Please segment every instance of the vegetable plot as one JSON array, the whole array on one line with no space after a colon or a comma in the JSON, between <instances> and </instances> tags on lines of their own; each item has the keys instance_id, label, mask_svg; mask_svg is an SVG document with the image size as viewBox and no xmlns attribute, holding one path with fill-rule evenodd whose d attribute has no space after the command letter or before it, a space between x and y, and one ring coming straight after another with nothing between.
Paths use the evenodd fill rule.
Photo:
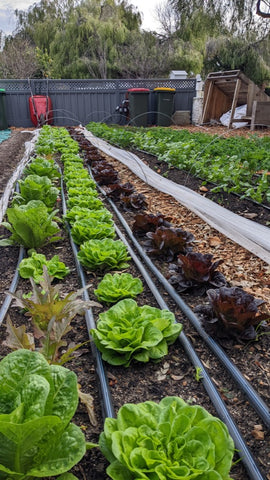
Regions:
<instances>
[{"instance_id":1,"label":"vegetable plot","mask_svg":"<svg viewBox=\"0 0 270 480\"><path fill-rule=\"evenodd\" d=\"M225 138L199 133L192 133L186 130L174 130L162 128L141 129L122 127L113 127L102 124L90 123L86 126L92 133L124 148L136 148L156 155L158 160L163 160L170 166L176 167L203 179L218 184L210 190L217 192L222 190L229 193L234 192L244 197L249 197L260 203L270 202L270 137L257 137L255 133L248 138L238 137Z\"/></svg>"}]
</instances>

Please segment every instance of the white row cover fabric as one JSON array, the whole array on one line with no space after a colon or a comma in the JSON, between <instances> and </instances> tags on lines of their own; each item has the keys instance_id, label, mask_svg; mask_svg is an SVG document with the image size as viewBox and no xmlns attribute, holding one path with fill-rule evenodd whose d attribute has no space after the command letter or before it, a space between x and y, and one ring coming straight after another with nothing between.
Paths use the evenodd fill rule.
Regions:
<instances>
[{"instance_id":1,"label":"white row cover fabric","mask_svg":"<svg viewBox=\"0 0 270 480\"><path fill-rule=\"evenodd\" d=\"M33 137L31 141L25 142L25 152L23 157L7 183L5 190L0 200L0 223L1 223L6 212L9 200L14 191L16 182L20 177L25 167L29 161L39 134L40 130L34 130L30 133L33 133ZM25 131L20 132L23 134ZM26 132L29 133L29 131Z\"/></svg>"},{"instance_id":2,"label":"white row cover fabric","mask_svg":"<svg viewBox=\"0 0 270 480\"><path fill-rule=\"evenodd\" d=\"M184 186L179 185L159 175L147 166L134 154L110 145L103 140L94 136L93 134L82 127L81 131L90 142L105 153L123 163L135 174L145 182L156 189L173 197L180 203L196 214L211 226L232 240L257 256L270 265L270 229L266 227L236 214L230 211Z\"/></svg>"}]
</instances>

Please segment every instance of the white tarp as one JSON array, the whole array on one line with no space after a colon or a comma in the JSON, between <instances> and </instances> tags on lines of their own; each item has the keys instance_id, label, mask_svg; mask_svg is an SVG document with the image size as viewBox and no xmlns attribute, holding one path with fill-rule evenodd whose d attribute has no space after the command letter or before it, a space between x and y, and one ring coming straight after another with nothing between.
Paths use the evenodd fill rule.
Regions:
<instances>
[{"instance_id":1,"label":"white tarp","mask_svg":"<svg viewBox=\"0 0 270 480\"><path fill-rule=\"evenodd\" d=\"M148 184L162 192L171 195L181 204L185 206L196 214L214 228L232 240L257 256L270 265L270 229L266 227L236 214L226 209L186 187L179 185L159 175L147 166L134 154L112 146L103 140L96 137L82 127L81 131L92 144L107 154L125 164L131 171Z\"/></svg>"}]
</instances>

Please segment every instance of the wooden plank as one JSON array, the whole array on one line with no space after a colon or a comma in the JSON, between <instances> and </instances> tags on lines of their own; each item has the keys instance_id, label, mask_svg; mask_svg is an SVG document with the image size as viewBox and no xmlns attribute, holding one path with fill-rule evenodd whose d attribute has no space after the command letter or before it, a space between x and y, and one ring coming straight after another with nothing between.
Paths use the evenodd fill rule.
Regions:
<instances>
[{"instance_id":1,"label":"wooden plank","mask_svg":"<svg viewBox=\"0 0 270 480\"><path fill-rule=\"evenodd\" d=\"M234 96L231 109L231 113L229 122L228 127L228 128L232 128L232 125L235 112L235 109L237 105L238 97L242 82L240 78L239 77L236 83L235 89Z\"/></svg>"}]
</instances>

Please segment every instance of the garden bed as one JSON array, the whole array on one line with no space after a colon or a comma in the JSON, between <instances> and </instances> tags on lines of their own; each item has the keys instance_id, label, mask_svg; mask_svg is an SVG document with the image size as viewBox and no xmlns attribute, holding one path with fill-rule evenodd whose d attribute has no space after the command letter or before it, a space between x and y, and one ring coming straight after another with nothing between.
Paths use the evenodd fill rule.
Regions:
<instances>
[{"instance_id":1,"label":"garden bed","mask_svg":"<svg viewBox=\"0 0 270 480\"><path fill-rule=\"evenodd\" d=\"M229 280L231 285L241 286L258 298L269 300L270 284L269 268L260 260L208 226L200 219L179 204L170 196L158 193L138 179L125 167L115 160L108 158L118 171L122 182L133 182L137 192L145 194L151 213L159 212L172 218L174 223L194 233L196 240L196 249L205 253L209 252L216 258L223 258L223 264L219 267ZM166 395L176 395L193 404L198 403L214 414L216 414L202 386L179 344L170 347L169 354L161 363L135 364L130 369L108 366L109 381L116 412L123 403L150 400L158 401ZM255 413L251 413L244 396L237 390L214 357L203 344L196 333L183 318L181 312L171 303L170 305L178 320L184 323L184 329L209 370L225 402L267 478L270 472L269 451L267 445L268 435L263 426L264 439L256 438L255 425L260 425L260 420ZM249 378L267 403L269 403L270 364L269 349L269 337L266 330L258 342L244 346L238 343L228 345L229 354L240 367L245 376ZM103 428L102 413L93 362L88 348L84 346L79 357L66 365L77 373L82 390L93 394L97 424L90 426L85 408L81 404L76 415L76 422L81 426L89 440L96 441ZM9 140L0 145L0 166L5 175L3 179L5 184L19 161L25 137L14 132ZM103 480L107 478L105 471L107 463L96 448L88 453L78 466L74 467L74 473L82 480ZM45 249L44 253L59 254L60 258L70 267L71 271L64 288L68 291L77 290L80 286L67 234L63 229L63 241ZM18 249L13 247L1 248L1 292L8 290L17 260ZM268 220L248 202L237 199L236 212L265 224ZM77 343L87 340L88 334L83 317L79 317L74 323L70 340ZM137 298L140 305L149 304L155 305L155 301L146 286L144 293ZM232 477L236 480L246 480L246 474L242 466L239 464L233 468ZM144 160L160 173L165 173L163 164L156 165L153 157L144 156ZM99 274L87 274L87 282L92 284L91 291L95 288L100 278ZM187 185L188 177L184 174L185 185L199 191L201 184L199 179L192 179L193 184ZM170 168L167 174L172 176L172 180L181 182L180 172ZM22 312L14 309L12 315L14 322L22 323ZM129 212L124 215L126 219L131 225L135 215ZM198 299L185 296L192 306L198 303ZM132 263L128 271L140 277ZM0 354L4 355L9 351L1 346ZM20 286L25 288L26 281L20 280ZM227 204L236 204L235 197ZM160 263L159 267L162 271L165 267ZM12 148L12 155L8 154L7 162L7 154ZM104 197L105 207L109 208Z\"/></svg>"}]
</instances>

